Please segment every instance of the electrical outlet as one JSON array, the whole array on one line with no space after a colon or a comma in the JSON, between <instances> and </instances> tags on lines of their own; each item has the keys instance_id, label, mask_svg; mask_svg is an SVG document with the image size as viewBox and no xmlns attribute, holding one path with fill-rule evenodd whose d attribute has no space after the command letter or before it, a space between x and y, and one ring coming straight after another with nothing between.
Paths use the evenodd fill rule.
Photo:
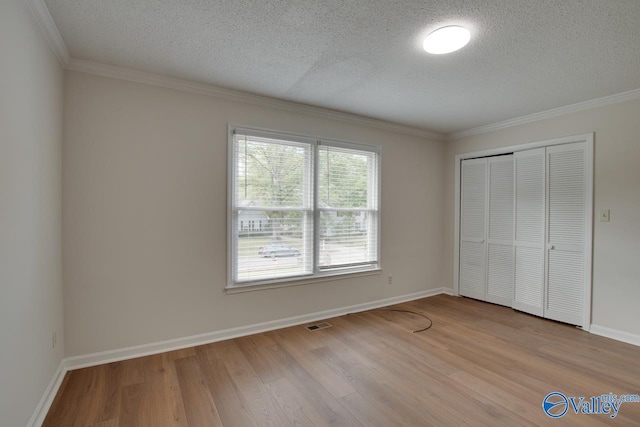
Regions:
<instances>
[{"instance_id":1,"label":"electrical outlet","mask_svg":"<svg viewBox=\"0 0 640 427\"><path fill-rule=\"evenodd\" d=\"M392 285L393 284L392 275L388 275L388 285Z\"/></svg>"}]
</instances>

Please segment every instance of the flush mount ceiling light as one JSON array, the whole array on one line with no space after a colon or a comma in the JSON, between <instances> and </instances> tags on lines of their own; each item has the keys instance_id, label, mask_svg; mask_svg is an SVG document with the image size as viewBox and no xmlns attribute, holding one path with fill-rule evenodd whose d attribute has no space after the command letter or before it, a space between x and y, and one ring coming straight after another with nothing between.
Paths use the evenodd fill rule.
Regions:
<instances>
[{"instance_id":1,"label":"flush mount ceiling light","mask_svg":"<svg viewBox=\"0 0 640 427\"><path fill-rule=\"evenodd\" d=\"M423 43L423 47L428 53L435 54L444 54L452 52L462 48L470 41L470 32L466 28L459 26L446 26L432 32L426 37Z\"/></svg>"}]
</instances>

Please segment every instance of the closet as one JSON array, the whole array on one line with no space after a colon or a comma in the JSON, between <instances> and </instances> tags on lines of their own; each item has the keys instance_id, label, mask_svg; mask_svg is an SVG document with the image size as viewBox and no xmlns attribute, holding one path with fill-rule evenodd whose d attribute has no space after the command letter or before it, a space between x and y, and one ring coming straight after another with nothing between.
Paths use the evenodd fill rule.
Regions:
<instances>
[{"instance_id":1,"label":"closet","mask_svg":"<svg viewBox=\"0 0 640 427\"><path fill-rule=\"evenodd\" d=\"M459 295L508 306L531 314L580 326L588 326L590 309L592 198L592 135L584 135L554 141L531 149L513 150L513 154L465 159L461 159L460 177L458 291Z\"/></svg>"}]
</instances>

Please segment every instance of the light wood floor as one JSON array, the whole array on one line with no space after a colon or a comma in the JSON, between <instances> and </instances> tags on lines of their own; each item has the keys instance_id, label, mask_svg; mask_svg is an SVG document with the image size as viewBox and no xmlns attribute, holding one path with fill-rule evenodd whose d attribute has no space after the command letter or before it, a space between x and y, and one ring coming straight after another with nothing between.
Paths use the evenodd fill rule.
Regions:
<instances>
[{"instance_id":1,"label":"light wood floor","mask_svg":"<svg viewBox=\"0 0 640 427\"><path fill-rule=\"evenodd\" d=\"M542 399L554 390L573 396L597 396L611 392L617 394L640 394L640 348L586 333L570 326L541 319L505 308L468 299L440 295L394 307L426 313L435 325L426 332L410 333L428 323L421 317L405 313L375 311L330 319L331 328L310 332L300 326L182 350L68 372L45 422L45 426L276 426L423 426L620 425L640 425L640 403L623 403L616 420L603 415L576 415L571 411L556 421L543 414Z\"/></svg>"}]
</instances>

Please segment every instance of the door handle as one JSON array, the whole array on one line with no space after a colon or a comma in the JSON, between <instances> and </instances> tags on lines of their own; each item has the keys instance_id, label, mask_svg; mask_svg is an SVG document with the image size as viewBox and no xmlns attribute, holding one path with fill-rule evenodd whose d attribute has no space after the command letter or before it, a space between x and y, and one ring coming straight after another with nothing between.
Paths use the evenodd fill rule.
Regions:
<instances>
[{"instance_id":1,"label":"door handle","mask_svg":"<svg viewBox=\"0 0 640 427\"><path fill-rule=\"evenodd\" d=\"M552 244L548 244L547 246L548 250L554 250L555 248L556 247Z\"/></svg>"}]
</instances>

